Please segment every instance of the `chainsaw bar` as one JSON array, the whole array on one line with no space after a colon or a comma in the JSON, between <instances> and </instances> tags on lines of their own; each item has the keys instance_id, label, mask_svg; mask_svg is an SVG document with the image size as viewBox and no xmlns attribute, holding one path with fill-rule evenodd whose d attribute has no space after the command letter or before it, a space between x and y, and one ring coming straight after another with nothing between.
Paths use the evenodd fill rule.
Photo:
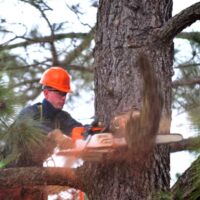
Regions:
<instances>
[{"instance_id":1,"label":"chainsaw bar","mask_svg":"<svg viewBox=\"0 0 200 200\"><path fill-rule=\"evenodd\" d=\"M111 153L122 147L126 147L127 145L125 138L116 138L110 133L101 133L91 136L91 135L85 140L77 140L76 143L75 148L57 151L56 155L61 156L76 156L81 158L84 160L97 161L102 159L104 155ZM177 142L182 140L183 138L181 134L166 134L164 135L157 135L155 140L156 144L167 144Z\"/></svg>"}]
</instances>

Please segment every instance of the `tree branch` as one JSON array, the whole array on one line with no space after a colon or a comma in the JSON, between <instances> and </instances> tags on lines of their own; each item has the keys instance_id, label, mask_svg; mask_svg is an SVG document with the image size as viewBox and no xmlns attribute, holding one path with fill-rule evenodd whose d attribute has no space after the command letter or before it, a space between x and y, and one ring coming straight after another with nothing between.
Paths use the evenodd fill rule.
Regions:
<instances>
[{"instance_id":1,"label":"tree branch","mask_svg":"<svg viewBox=\"0 0 200 200\"><path fill-rule=\"evenodd\" d=\"M200 19L200 2L196 3L191 6L181 11L181 12L170 19L168 21L165 25L158 30L155 31L155 35L161 39L161 41L166 42L167 42L174 39L175 36L188 26L195 22L196 20Z\"/></svg>"},{"instance_id":2,"label":"tree branch","mask_svg":"<svg viewBox=\"0 0 200 200\"><path fill-rule=\"evenodd\" d=\"M12 188L20 186L35 185L51 185L68 186L79 189L83 188L83 185L80 179L76 174L76 170L69 168L49 167L45 168L35 167L27 167L23 168L13 168L1 169L0 172L0 188Z\"/></svg>"},{"instance_id":3,"label":"tree branch","mask_svg":"<svg viewBox=\"0 0 200 200\"><path fill-rule=\"evenodd\" d=\"M186 79L182 80L184 79L178 80L173 81L172 86L174 88L176 88L180 86L188 86L196 84L200 84L200 77L196 77L192 79Z\"/></svg>"},{"instance_id":4,"label":"tree branch","mask_svg":"<svg viewBox=\"0 0 200 200\"><path fill-rule=\"evenodd\" d=\"M52 36L45 36L43 37L28 38L24 37L17 37L17 38L26 40L26 41L14 44L8 45L9 44L0 45L0 50L6 50L13 49L19 47L26 47L33 44L44 43L48 43L52 42ZM82 39L88 35L88 33L75 33L71 32L73 33L68 33L58 34L54 35L54 40L60 40L68 38L75 38Z\"/></svg>"},{"instance_id":5,"label":"tree branch","mask_svg":"<svg viewBox=\"0 0 200 200\"><path fill-rule=\"evenodd\" d=\"M200 63L184 63L179 65L173 68L177 69L183 69L191 67L195 67L200 66Z\"/></svg>"},{"instance_id":6,"label":"tree branch","mask_svg":"<svg viewBox=\"0 0 200 200\"><path fill-rule=\"evenodd\" d=\"M82 190L84 191L85 187L84 177L84 171L85 169L78 168L74 169L70 168L50 167L23 167L19 168L11 168L1 169L0 172L0 188L13 188L22 186L33 185L52 185L67 186ZM179 142L169 144L170 146L170 151L173 152L185 150L192 150L197 149L200 145L200 136L198 137L190 138L183 140Z\"/></svg>"},{"instance_id":7,"label":"tree branch","mask_svg":"<svg viewBox=\"0 0 200 200\"><path fill-rule=\"evenodd\" d=\"M182 174L172 188L171 191L173 195L173 199L199 199L199 184L200 178L199 174L200 158L198 158L198 159L194 161L190 167Z\"/></svg>"},{"instance_id":8,"label":"tree branch","mask_svg":"<svg viewBox=\"0 0 200 200\"><path fill-rule=\"evenodd\" d=\"M182 32L180 33L175 37L181 39L185 39L199 44L200 42L200 32Z\"/></svg>"},{"instance_id":9,"label":"tree branch","mask_svg":"<svg viewBox=\"0 0 200 200\"><path fill-rule=\"evenodd\" d=\"M198 137L194 137L188 138L178 142L168 144L170 145L170 152L172 153L185 150L198 150L200 147L200 136L196 136Z\"/></svg>"},{"instance_id":10,"label":"tree branch","mask_svg":"<svg viewBox=\"0 0 200 200\"><path fill-rule=\"evenodd\" d=\"M86 36L79 45L70 52L69 52L65 58L62 62L64 65L65 66L67 66L69 64L77 57L90 45L93 38L94 32L94 28L87 34L87 38Z\"/></svg>"},{"instance_id":11,"label":"tree branch","mask_svg":"<svg viewBox=\"0 0 200 200\"><path fill-rule=\"evenodd\" d=\"M75 65L67 65L66 69L76 71L85 72L90 73L94 73L94 67L93 66L87 67Z\"/></svg>"}]
</instances>

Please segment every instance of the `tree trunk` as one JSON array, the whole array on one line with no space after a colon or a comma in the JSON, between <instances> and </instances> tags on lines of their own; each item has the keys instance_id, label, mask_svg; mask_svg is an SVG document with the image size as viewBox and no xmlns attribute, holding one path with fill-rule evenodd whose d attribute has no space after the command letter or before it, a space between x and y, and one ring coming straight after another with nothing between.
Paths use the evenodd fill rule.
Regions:
<instances>
[{"instance_id":1,"label":"tree trunk","mask_svg":"<svg viewBox=\"0 0 200 200\"><path fill-rule=\"evenodd\" d=\"M138 58L142 52L148 57L151 66L154 67L162 92L164 102L163 115L168 116L171 120L171 82L172 70L173 46L171 42L166 44L151 34L158 28L162 27L171 16L172 8L172 0L153 0L149 1L141 0L119 0L109 1L101 0L100 3L97 18L96 42L95 55L95 91L96 97L95 101L96 115L98 119L108 125L113 116L133 108L141 109L143 83L142 78L138 64ZM104 163L93 165L86 165L88 176L87 180L88 184L85 189L89 199L118 199L123 200L134 199L143 200L152 198L152 194L157 191L166 191L170 188L169 164L169 148L166 146L157 146L152 157L149 160L147 155L146 161L142 163L133 162L125 158L120 161L108 161Z\"/></svg>"}]
</instances>

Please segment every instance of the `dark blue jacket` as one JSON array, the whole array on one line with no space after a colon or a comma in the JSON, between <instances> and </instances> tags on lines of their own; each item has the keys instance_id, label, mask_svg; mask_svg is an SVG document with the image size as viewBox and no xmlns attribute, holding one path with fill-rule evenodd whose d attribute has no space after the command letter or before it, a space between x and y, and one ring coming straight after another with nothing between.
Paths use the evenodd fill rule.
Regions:
<instances>
[{"instance_id":1,"label":"dark blue jacket","mask_svg":"<svg viewBox=\"0 0 200 200\"><path fill-rule=\"evenodd\" d=\"M50 102L49 102L45 99L41 102L43 103L37 103L31 106L29 106L23 109L20 113L18 117L18 119L33 119L41 122L39 126L46 134L53 130L53 129L58 128L65 134L69 136L72 136L70 135L73 128L78 126L82 126L83 125L71 117L72 116L68 113L59 109L55 109Z\"/></svg>"}]
</instances>

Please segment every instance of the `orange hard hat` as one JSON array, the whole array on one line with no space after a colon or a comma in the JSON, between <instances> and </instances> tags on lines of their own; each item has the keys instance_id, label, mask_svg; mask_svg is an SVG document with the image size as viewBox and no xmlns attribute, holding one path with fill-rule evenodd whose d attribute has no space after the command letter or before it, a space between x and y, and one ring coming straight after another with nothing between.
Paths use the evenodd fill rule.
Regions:
<instances>
[{"instance_id":1,"label":"orange hard hat","mask_svg":"<svg viewBox=\"0 0 200 200\"><path fill-rule=\"evenodd\" d=\"M48 69L44 72L40 81L40 83L44 86L48 86L63 92L72 92L70 86L70 77L67 71L62 68L63 67L59 67L55 66L57 67L52 67Z\"/></svg>"}]
</instances>

